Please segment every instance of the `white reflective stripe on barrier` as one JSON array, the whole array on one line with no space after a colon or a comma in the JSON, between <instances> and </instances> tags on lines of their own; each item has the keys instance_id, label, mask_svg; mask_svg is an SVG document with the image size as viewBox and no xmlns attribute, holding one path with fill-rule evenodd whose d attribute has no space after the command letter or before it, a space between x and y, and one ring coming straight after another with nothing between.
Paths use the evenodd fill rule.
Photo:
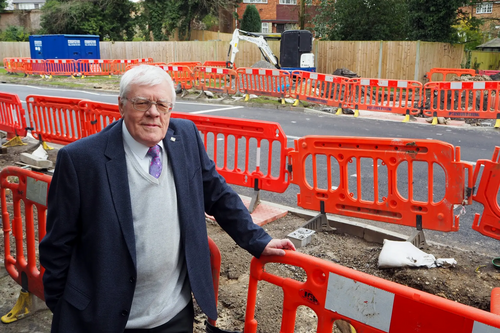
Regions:
<instances>
[{"instance_id":1,"label":"white reflective stripe on barrier","mask_svg":"<svg viewBox=\"0 0 500 333\"><path fill-rule=\"evenodd\" d=\"M378 86L384 87L388 87L389 83L389 81L387 80L379 80L378 82Z\"/></svg>"},{"instance_id":2,"label":"white reflective stripe on barrier","mask_svg":"<svg viewBox=\"0 0 500 333\"><path fill-rule=\"evenodd\" d=\"M485 82L473 82L473 89L485 89Z\"/></svg>"},{"instance_id":3,"label":"white reflective stripe on barrier","mask_svg":"<svg viewBox=\"0 0 500 333\"><path fill-rule=\"evenodd\" d=\"M408 82L406 81L398 81L397 83L397 87L402 88L407 88L408 86Z\"/></svg>"},{"instance_id":4,"label":"white reflective stripe on barrier","mask_svg":"<svg viewBox=\"0 0 500 333\"><path fill-rule=\"evenodd\" d=\"M329 75L325 75L325 81L329 82L333 82L334 78L333 76Z\"/></svg>"},{"instance_id":5,"label":"white reflective stripe on barrier","mask_svg":"<svg viewBox=\"0 0 500 333\"><path fill-rule=\"evenodd\" d=\"M247 74L252 74L253 73L252 69L248 68L245 70L246 75Z\"/></svg>"},{"instance_id":6,"label":"white reflective stripe on barrier","mask_svg":"<svg viewBox=\"0 0 500 333\"><path fill-rule=\"evenodd\" d=\"M261 75L266 75L266 70L264 69L259 69L258 74Z\"/></svg>"},{"instance_id":7,"label":"white reflective stripe on barrier","mask_svg":"<svg viewBox=\"0 0 500 333\"><path fill-rule=\"evenodd\" d=\"M384 332L389 332L392 316L395 294L371 286L330 272L328 282L328 287L325 304L325 308L332 311L378 329Z\"/></svg>"},{"instance_id":8,"label":"white reflective stripe on barrier","mask_svg":"<svg viewBox=\"0 0 500 333\"><path fill-rule=\"evenodd\" d=\"M310 75L310 79L317 80L318 78L318 74L316 73L311 73Z\"/></svg>"},{"instance_id":9,"label":"white reflective stripe on barrier","mask_svg":"<svg viewBox=\"0 0 500 333\"><path fill-rule=\"evenodd\" d=\"M361 79L360 81L360 85L366 85L364 86L369 85L370 85L370 80L368 79Z\"/></svg>"},{"instance_id":10,"label":"white reflective stripe on barrier","mask_svg":"<svg viewBox=\"0 0 500 333\"><path fill-rule=\"evenodd\" d=\"M451 82L450 86L450 90L451 89L459 90L462 89L462 82Z\"/></svg>"}]
</instances>

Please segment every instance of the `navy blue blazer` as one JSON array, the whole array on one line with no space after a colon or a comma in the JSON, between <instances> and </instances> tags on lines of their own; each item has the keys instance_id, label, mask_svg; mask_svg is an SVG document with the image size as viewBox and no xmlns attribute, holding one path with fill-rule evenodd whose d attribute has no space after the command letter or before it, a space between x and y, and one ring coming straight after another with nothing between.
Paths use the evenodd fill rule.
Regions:
<instances>
[{"instance_id":1,"label":"navy blue blazer","mask_svg":"<svg viewBox=\"0 0 500 333\"><path fill-rule=\"evenodd\" d=\"M47 233L40 244L40 261L45 270L43 278L46 303L53 313L52 332L96 333L103 332L114 333L123 332L129 315L136 281L136 253L128 179L122 133L122 119L108 126L100 133L77 141L61 149L58 154L56 166L48 194ZM213 161L209 159L195 125L188 120L171 119L168 131L163 141L175 179L181 231L181 240L186 260L189 282L196 301L209 318L216 319L217 313L211 275L205 213L214 216L223 229L242 247L256 257L260 255L271 238L263 229L253 223L250 215L238 196L217 172Z\"/></svg>"}]
</instances>

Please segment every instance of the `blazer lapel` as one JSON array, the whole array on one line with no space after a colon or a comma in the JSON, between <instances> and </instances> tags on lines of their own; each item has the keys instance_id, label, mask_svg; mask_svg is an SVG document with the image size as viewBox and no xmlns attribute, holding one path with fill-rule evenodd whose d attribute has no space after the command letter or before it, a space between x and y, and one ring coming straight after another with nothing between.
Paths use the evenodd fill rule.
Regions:
<instances>
[{"instance_id":1,"label":"blazer lapel","mask_svg":"<svg viewBox=\"0 0 500 333\"><path fill-rule=\"evenodd\" d=\"M105 156L109 159L106 164L106 169L113 203L123 234L127 246L135 266L137 268L136 261L135 236L134 232L130 194L126 164L125 151L124 151L122 131L122 119L109 131L108 142L105 152Z\"/></svg>"}]
</instances>

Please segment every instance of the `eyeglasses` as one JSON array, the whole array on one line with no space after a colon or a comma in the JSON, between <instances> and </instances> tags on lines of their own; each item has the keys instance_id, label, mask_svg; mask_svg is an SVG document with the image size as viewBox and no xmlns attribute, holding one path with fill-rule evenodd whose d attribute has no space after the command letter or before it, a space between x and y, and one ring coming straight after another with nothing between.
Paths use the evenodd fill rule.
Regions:
<instances>
[{"instance_id":1,"label":"eyeglasses","mask_svg":"<svg viewBox=\"0 0 500 333\"><path fill-rule=\"evenodd\" d=\"M138 111L145 112L149 110L153 104L156 105L157 110L162 113L165 114L169 113L172 109L173 108L173 104L167 101L161 100L159 100L155 102L145 98L133 98L135 99L122 98L122 99L131 101L134 109Z\"/></svg>"}]
</instances>

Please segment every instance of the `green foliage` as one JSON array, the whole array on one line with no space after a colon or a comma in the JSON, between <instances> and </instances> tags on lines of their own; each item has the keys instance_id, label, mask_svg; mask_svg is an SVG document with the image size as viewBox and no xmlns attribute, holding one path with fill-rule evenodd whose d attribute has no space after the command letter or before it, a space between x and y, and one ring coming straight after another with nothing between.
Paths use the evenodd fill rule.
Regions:
<instances>
[{"instance_id":1,"label":"green foliage","mask_svg":"<svg viewBox=\"0 0 500 333\"><path fill-rule=\"evenodd\" d=\"M6 8L7 4L7 0L0 0L0 13Z\"/></svg>"},{"instance_id":2,"label":"green foliage","mask_svg":"<svg viewBox=\"0 0 500 333\"><path fill-rule=\"evenodd\" d=\"M205 29L209 30L210 29L215 26L218 26L219 22L218 17L217 17L212 14L208 14L202 19L202 23L205 25Z\"/></svg>"},{"instance_id":3,"label":"green foliage","mask_svg":"<svg viewBox=\"0 0 500 333\"><path fill-rule=\"evenodd\" d=\"M131 40L134 33L134 21L130 15L135 9L135 4L127 0L48 0L42 9L42 15L41 19L42 33L49 34L90 34L99 35L101 39L112 40Z\"/></svg>"},{"instance_id":4,"label":"green foliage","mask_svg":"<svg viewBox=\"0 0 500 333\"><path fill-rule=\"evenodd\" d=\"M412 40L420 40L432 42L444 42L455 43L459 42L459 35L456 26L458 22L461 18L459 8L472 2L466 0L408 0L409 26L409 38Z\"/></svg>"},{"instance_id":5,"label":"green foliage","mask_svg":"<svg viewBox=\"0 0 500 333\"><path fill-rule=\"evenodd\" d=\"M261 19L258 11L255 5L247 5L247 6L242 17L241 26L241 30L247 31L250 32L261 32L262 26Z\"/></svg>"},{"instance_id":6,"label":"green foliage","mask_svg":"<svg viewBox=\"0 0 500 333\"><path fill-rule=\"evenodd\" d=\"M176 29L180 40L190 40L191 23L201 21L208 16L217 17L219 8L232 8L239 0L145 0L139 3L141 7L138 13L141 15L136 18L139 24L139 29L146 40L151 40L151 36L155 40L167 40L173 36Z\"/></svg>"},{"instance_id":7,"label":"green foliage","mask_svg":"<svg viewBox=\"0 0 500 333\"><path fill-rule=\"evenodd\" d=\"M23 27L19 26L8 26L7 29L0 34L0 40L3 41L29 41L29 35L30 35Z\"/></svg>"},{"instance_id":8,"label":"green foliage","mask_svg":"<svg viewBox=\"0 0 500 333\"><path fill-rule=\"evenodd\" d=\"M408 9L406 1L396 0L321 0L319 14L314 17L313 21L317 35L329 40L405 40L407 35L408 28L407 23L407 15Z\"/></svg>"}]
</instances>

